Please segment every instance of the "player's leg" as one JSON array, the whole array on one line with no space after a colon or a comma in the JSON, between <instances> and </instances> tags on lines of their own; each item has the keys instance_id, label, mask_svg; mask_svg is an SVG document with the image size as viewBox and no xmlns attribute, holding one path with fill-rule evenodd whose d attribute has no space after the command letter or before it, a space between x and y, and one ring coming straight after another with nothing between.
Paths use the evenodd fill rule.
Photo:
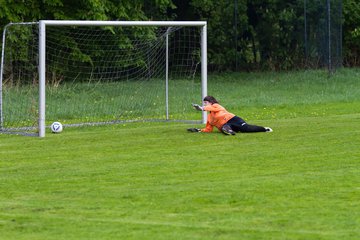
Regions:
<instances>
[{"instance_id":1,"label":"player's leg","mask_svg":"<svg viewBox=\"0 0 360 240\"><path fill-rule=\"evenodd\" d=\"M264 132L270 132L274 131L272 129L268 127L264 127L255 125L251 125L246 123L247 124L245 124L240 128L240 132L247 133Z\"/></svg>"},{"instance_id":2,"label":"player's leg","mask_svg":"<svg viewBox=\"0 0 360 240\"><path fill-rule=\"evenodd\" d=\"M235 131L232 129L231 125L227 124L224 124L222 127L221 131L223 131L221 132L227 135L235 135Z\"/></svg>"},{"instance_id":3,"label":"player's leg","mask_svg":"<svg viewBox=\"0 0 360 240\"><path fill-rule=\"evenodd\" d=\"M225 124L224 125L221 130L222 130L223 133L227 135L235 135L236 132L239 132L242 124L246 122L238 116L235 116L232 118Z\"/></svg>"},{"instance_id":4,"label":"player's leg","mask_svg":"<svg viewBox=\"0 0 360 240\"><path fill-rule=\"evenodd\" d=\"M235 116L227 122L227 125L229 125L233 131L238 132L248 133L257 132L270 132L274 131L272 129L268 127L264 127L255 125L252 125L247 123L241 118L237 116Z\"/></svg>"},{"instance_id":5,"label":"player's leg","mask_svg":"<svg viewBox=\"0 0 360 240\"><path fill-rule=\"evenodd\" d=\"M237 132L241 132L241 128L243 124L246 124L246 122L241 118L237 116L235 116L227 122L226 125L229 125L233 131Z\"/></svg>"}]
</instances>

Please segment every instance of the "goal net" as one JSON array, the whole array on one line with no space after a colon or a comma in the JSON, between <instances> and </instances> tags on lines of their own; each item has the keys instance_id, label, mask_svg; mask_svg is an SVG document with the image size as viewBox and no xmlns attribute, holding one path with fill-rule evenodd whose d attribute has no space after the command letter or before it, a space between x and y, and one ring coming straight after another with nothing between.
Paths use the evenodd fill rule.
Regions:
<instances>
[{"instance_id":1,"label":"goal net","mask_svg":"<svg viewBox=\"0 0 360 240\"><path fill-rule=\"evenodd\" d=\"M191 110L191 103L200 101L206 94L206 22L130 22L108 21L39 21L41 22L10 24L5 27L3 35L1 67L1 99L0 103L1 117L1 132L23 133L31 135L45 136L45 128L55 121L60 121L66 126L75 126L126 122L133 121L193 121L204 122L205 116Z\"/></svg>"}]
</instances>

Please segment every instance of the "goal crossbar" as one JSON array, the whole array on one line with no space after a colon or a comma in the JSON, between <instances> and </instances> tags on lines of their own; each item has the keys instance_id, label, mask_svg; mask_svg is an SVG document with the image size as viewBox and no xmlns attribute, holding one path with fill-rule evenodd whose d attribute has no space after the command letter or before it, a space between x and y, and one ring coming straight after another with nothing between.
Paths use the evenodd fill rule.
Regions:
<instances>
[{"instance_id":1,"label":"goal crossbar","mask_svg":"<svg viewBox=\"0 0 360 240\"><path fill-rule=\"evenodd\" d=\"M50 26L56 26L54 25L63 26L191 26L206 27L207 23L206 21L93 21L63 20L41 20L40 23Z\"/></svg>"}]
</instances>

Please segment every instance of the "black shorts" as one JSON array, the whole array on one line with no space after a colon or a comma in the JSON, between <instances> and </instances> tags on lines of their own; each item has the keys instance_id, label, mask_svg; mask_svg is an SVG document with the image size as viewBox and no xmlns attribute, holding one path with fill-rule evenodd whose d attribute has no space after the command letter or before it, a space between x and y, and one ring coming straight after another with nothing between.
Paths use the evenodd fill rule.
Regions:
<instances>
[{"instance_id":1,"label":"black shorts","mask_svg":"<svg viewBox=\"0 0 360 240\"><path fill-rule=\"evenodd\" d=\"M266 132L266 130L264 127L260 126L252 125L248 124L241 118L237 116L235 116L232 118L225 124L223 125L227 125L230 126L233 131L238 132Z\"/></svg>"}]
</instances>

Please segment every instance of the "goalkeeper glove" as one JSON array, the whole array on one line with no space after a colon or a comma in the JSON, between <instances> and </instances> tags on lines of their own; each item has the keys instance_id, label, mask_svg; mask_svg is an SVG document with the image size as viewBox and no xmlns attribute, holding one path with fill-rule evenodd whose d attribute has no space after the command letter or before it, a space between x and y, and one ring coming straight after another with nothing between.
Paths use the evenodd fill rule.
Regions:
<instances>
[{"instance_id":1,"label":"goalkeeper glove","mask_svg":"<svg viewBox=\"0 0 360 240\"><path fill-rule=\"evenodd\" d=\"M192 132L201 132L201 129L195 128L188 128L187 131Z\"/></svg>"},{"instance_id":2,"label":"goalkeeper glove","mask_svg":"<svg viewBox=\"0 0 360 240\"><path fill-rule=\"evenodd\" d=\"M199 111L203 111L203 107L202 107L197 104L194 104L193 102L192 106L195 107L193 108Z\"/></svg>"}]
</instances>

